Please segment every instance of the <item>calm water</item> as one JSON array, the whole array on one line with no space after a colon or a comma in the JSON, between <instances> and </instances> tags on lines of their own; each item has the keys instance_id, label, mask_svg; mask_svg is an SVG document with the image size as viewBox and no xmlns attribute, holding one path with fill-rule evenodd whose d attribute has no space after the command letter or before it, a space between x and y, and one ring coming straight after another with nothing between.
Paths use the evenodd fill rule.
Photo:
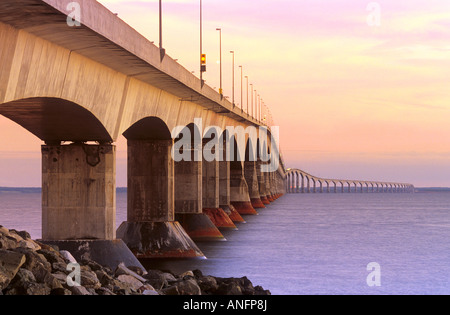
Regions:
<instances>
[{"instance_id":1,"label":"calm water","mask_svg":"<svg viewBox=\"0 0 450 315\"><path fill-rule=\"evenodd\" d=\"M198 243L208 260L174 260L153 262L153 267L169 269L178 272L200 268L204 274L226 277L237 277L246 276L256 285L260 285L277 295L290 294L450 294L450 193L445 192L410 194L304 194L284 196L255 216L245 217L248 223L239 225L239 231L224 232L227 242ZM41 236L40 225L41 215L39 194L0 193L0 225L29 231L34 239ZM365 270L371 261L380 264L381 287L368 287L366 280L370 272ZM117 193L117 225L126 218L126 193Z\"/></svg>"}]
</instances>

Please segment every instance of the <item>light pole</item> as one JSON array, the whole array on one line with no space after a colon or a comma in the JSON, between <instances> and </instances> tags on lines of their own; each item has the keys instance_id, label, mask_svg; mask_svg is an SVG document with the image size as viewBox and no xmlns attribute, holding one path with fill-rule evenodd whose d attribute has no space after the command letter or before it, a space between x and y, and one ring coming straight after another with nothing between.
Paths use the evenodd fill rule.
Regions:
<instances>
[{"instance_id":1,"label":"light pole","mask_svg":"<svg viewBox=\"0 0 450 315\"><path fill-rule=\"evenodd\" d=\"M253 116L253 84L250 84L251 88L251 103L252 111L252 115L255 119L255 116Z\"/></svg>"},{"instance_id":2,"label":"light pole","mask_svg":"<svg viewBox=\"0 0 450 315\"><path fill-rule=\"evenodd\" d=\"M202 89L204 85L203 76L203 72L207 70L205 69L206 65L203 64L203 60L202 61L203 56L202 41L202 4L202 0L200 0L200 79ZM204 61L205 63L206 61L206 60Z\"/></svg>"},{"instance_id":3,"label":"light pole","mask_svg":"<svg viewBox=\"0 0 450 315\"><path fill-rule=\"evenodd\" d=\"M234 51L230 51L230 52L232 55L232 99L233 109L235 105L235 82L234 84L235 76L235 65L234 67L235 56Z\"/></svg>"},{"instance_id":4,"label":"light pole","mask_svg":"<svg viewBox=\"0 0 450 315\"><path fill-rule=\"evenodd\" d=\"M220 44L219 48L220 52L220 85L219 92L221 100L223 99L222 79L222 43L221 28L216 28L217 31L219 31L219 36Z\"/></svg>"},{"instance_id":5,"label":"light pole","mask_svg":"<svg viewBox=\"0 0 450 315\"><path fill-rule=\"evenodd\" d=\"M163 48L162 37L162 0L159 0L159 40L160 56L161 63L165 55L165 49Z\"/></svg>"},{"instance_id":6,"label":"light pole","mask_svg":"<svg viewBox=\"0 0 450 315\"><path fill-rule=\"evenodd\" d=\"M257 100L258 102L257 94L258 96L256 89L255 90L255 100L256 116L256 120L258 120L258 105Z\"/></svg>"},{"instance_id":7,"label":"light pole","mask_svg":"<svg viewBox=\"0 0 450 315\"><path fill-rule=\"evenodd\" d=\"M247 84L247 115L249 115L249 88L248 90L249 85L248 76L245 76Z\"/></svg>"},{"instance_id":8,"label":"light pole","mask_svg":"<svg viewBox=\"0 0 450 315\"><path fill-rule=\"evenodd\" d=\"M242 111L243 101L243 67L241 64L239 67L241 71L241 109Z\"/></svg>"}]
</instances>

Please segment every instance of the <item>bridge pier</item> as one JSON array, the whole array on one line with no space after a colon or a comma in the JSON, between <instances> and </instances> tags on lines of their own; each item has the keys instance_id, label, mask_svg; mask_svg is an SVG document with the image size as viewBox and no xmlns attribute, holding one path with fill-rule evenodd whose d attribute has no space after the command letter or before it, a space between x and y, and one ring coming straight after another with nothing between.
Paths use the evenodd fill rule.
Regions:
<instances>
[{"instance_id":1,"label":"bridge pier","mask_svg":"<svg viewBox=\"0 0 450 315\"><path fill-rule=\"evenodd\" d=\"M245 221L232 204L231 201L230 173L230 162L224 159L221 161L219 161L219 205L230 218L234 223L245 223Z\"/></svg>"},{"instance_id":2,"label":"bridge pier","mask_svg":"<svg viewBox=\"0 0 450 315\"><path fill-rule=\"evenodd\" d=\"M240 215L258 215L257 211L253 207L250 199L248 186L244 174L244 170L241 162L235 161L230 163L230 193L231 203Z\"/></svg>"},{"instance_id":3,"label":"bridge pier","mask_svg":"<svg viewBox=\"0 0 450 315\"><path fill-rule=\"evenodd\" d=\"M209 217L216 227L220 229L237 229L230 217L220 205L220 162L216 160L212 161L208 161L203 158L202 165L202 201L203 213Z\"/></svg>"},{"instance_id":4,"label":"bridge pier","mask_svg":"<svg viewBox=\"0 0 450 315\"><path fill-rule=\"evenodd\" d=\"M266 208L260 197L259 183L257 175L256 164L254 161L245 161L244 164L244 174L246 182L247 182L251 203L254 209L262 208Z\"/></svg>"},{"instance_id":5,"label":"bridge pier","mask_svg":"<svg viewBox=\"0 0 450 315\"><path fill-rule=\"evenodd\" d=\"M116 204L115 179L116 166L115 162L116 152L115 146L110 144L92 145L79 143L67 145L43 145L41 149L42 153L42 243L58 245L60 249L69 250L77 260L87 257L93 259L102 264L114 268L123 261L128 266L142 266L122 240L116 238L115 226Z\"/></svg>"},{"instance_id":6,"label":"bridge pier","mask_svg":"<svg viewBox=\"0 0 450 315\"><path fill-rule=\"evenodd\" d=\"M255 166L256 168L256 172L258 180L259 192L261 202L265 205L269 205L270 203L269 199L267 198L268 194L267 189L267 184L265 179L265 175L266 174L261 171L262 161L258 159ZM292 191L292 182L288 179L289 190ZM292 180L292 176L290 179Z\"/></svg>"},{"instance_id":7,"label":"bridge pier","mask_svg":"<svg viewBox=\"0 0 450 315\"><path fill-rule=\"evenodd\" d=\"M171 155L173 140L132 140L128 139L128 202L127 221L122 223L117 231L117 237L122 239L136 256L141 259L152 258L181 258L204 257L204 255L182 227L179 222L175 221L174 180L174 162Z\"/></svg>"},{"instance_id":8,"label":"bridge pier","mask_svg":"<svg viewBox=\"0 0 450 315\"><path fill-rule=\"evenodd\" d=\"M263 172L264 180L265 180L266 192L267 195L266 196L268 200L270 203L274 202L271 189L272 189L271 177L269 172Z\"/></svg>"},{"instance_id":9,"label":"bridge pier","mask_svg":"<svg viewBox=\"0 0 450 315\"><path fill-rule=\"evenodd\" d=\"M203 212L203 165L202 160L196 155L199 153L197 149L190 149L190 159L186 161L185 160L177 161L174 166L175 172L175 217L180 223L189 236L195 241L226 240L213 222L211 221L210 217ZM216 194L216 184L214 180L210 189L210 195ZM211 211L207 210L207 212L213 212L216 207L215 202L212 202ZM205 192L209 191L205 186ZM214 199L217 196L209 196Z\"/></svg>"}]
</instances>

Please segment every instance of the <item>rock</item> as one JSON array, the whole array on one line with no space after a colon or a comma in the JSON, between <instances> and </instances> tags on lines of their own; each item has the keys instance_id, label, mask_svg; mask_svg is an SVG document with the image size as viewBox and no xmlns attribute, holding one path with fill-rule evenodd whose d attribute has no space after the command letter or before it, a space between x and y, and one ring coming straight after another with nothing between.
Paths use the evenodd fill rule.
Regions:
<instances>
[{"instance_id":1,"label":"rock","mask_svg":"<svg viewBox=\"0 0 450 315\"><path fill-rule=\"evenodd\" d=\"M140 267L136 266L128 266L127 268L132 271L139 275L139 276L143 276L147 274L147 271L141 269Z\"/></svg>"},{"instance_id":2,"label":"rock","mask_svg":"<svg viewBox=\"0 0 450 315\"><path fill-rule=\"evenodd\" d=\"M162 275L165 281L166 281L170 284L172 282L176 282L177 280L174 275L173 275L170 273L163 273Z\"/></svg>"},{"instance_id":3,"label":"rock","mask_svg":"<svg viewBox=\"0 0 450 315\"><path fill-rule=\"evenodd\" d=\"M44 276L41 282L48 286L51 290L63 288L63 287L60 280L54 276L49 272L47 272Z\"/></svg>"},{"instance_id":4,"label":"rock","mask_svg":"<svg viewBox=\"0 0 450 315\"><path fill-rule=\"evenodd\" d=\"M210 276L201 276L197 281L197 282L203 293L208 294L214 294L214 293L218 288L219 286L216 279L214 277Z\"/></svg>"},{"instance_id":5,"label":"rock","mask_svg":"<svg viewBox=\"0 0 450 315\"><path fill-rule=\"evenodd\" d=\"M52 276L59 281L64 284L68 283L67 282L67 277L68 275L63 272L59 271L55 272L57 273L52 273Z\"/></svg>"},{"instance_id":6,"label":"rock","mask_svg":"<svg viewBox=\"0 0 450 315\"><path fill-rule=\"evenodd\" d=\"M1 226L0 231L0 249L5 249L5 250L9 249L13 249L18 247L18 243L22 240L23 240L19 235L19 241L16 236L11 234L9 230Z\"/></svg>"},{"instance_id":7,"label":"rock","mask_svg":"<svg viewBox=\"0 0 450 315\"><path fill-rule=\"evenodd\" d=\"M117 277L117 281L118 279L120 282L128 284L133 290L137 292L142 286L143 288L143 283L137 279L133 276L122 274Z\"/></svg>"},{"instance_id":8,"label":"rock","mask_svg":"<svg viewBox=\"0 0 450 315\"><path fill-rule=\"evenodd\" d=\"M48 262L52 264L55 263L65 263L65 261L61 254L58 251L45 249L44 249L37 250L38 253L43 255Z\"/></svg>"},{"instance_id":9,"label":"rock","mask_svg":"<svg viewBox=\"0 0 450 315\"><path fill-rule=\"evenodd\" d=\"M131 270L124 265L124 263L120 263L117 268L115 272L116 277L117 276L122 275L128 275L133 277L141 282L145 282L147 280L135 272Z\"/></svg>"},{"instance_id":10,"label":"rock","mask_svg":"<svg viewBox=\"0 0 450 315\"><path fill-rule=\"evenodd\" d=\"M6 234L8 238L13 239L17 242L15 243L19 243L24 240L21 236L16 233L15 230L8 230L10 231Z\"/></svg>"},{"instance_id":11,"label":"rock","mask_svg":"<svg viewBox=\"0 0 450 315\"><path fill-rule=\"evenodd\" d=\"M50 295L72 295L72 292L69 290L65 288L59 288L51 290Z\"/></svg>"},{"instance_id":12,"label":"rock","mask_svg":"<svg viewBox=\"0 0 450 315\"><path fill-rule=\"evenodd\" d=\"M31 235L26 231L18 231L14 229L9 230L12 231L21 237L26 240L26 239L30 239L31 241Z\"/></svg>"},{"instance_id":13,"label":"rock","mask_svg":"<svg viewBox=\"0 0 450 315\"><path fill-rule=\"evenodd\" d=\"M107 288L102 287L98 289L97 288L96 293L99 295L117 295L114 292Z\"/></svg>"},{"instance_id":14,"label":"rock","mask_svg":"<svg viewBox=\"0 0 450 315\"><path fill-rule=\"evenodd\" d=\"M255 289L255 295L271 295L271 292L269 290L265 290L260 286L256 286Z\"/></svg>"},{"instance_id":15,"label":"rock","mask_svg":"<svg viewBox=\"0 0 450 315\"><path fill-rule=\"evenodd\" d=\"M101 284L95 272L88 270L84 268L86 266L83 266L81 270L81 278L80 276L81 285L88 289L89 288L97 289L101 287Z\"/></svg>"},{"instance_id":16,"label":"rock","mask_svg":"<svg viewBox=\"0 0 450 315\"><path fill-rule=\"evenodd\" d=\"M51 265L52 271L53 272L60 272L64 273L68 272L67 269L67 263L58 262Z\"/></svg>"},{"instance_id":17,"label":"rock","mask_svg":"<svg viewBox=\"0 0 450 315\"><path fill-rule=\"evenodd\" d=\"M42 283L38 283L32 282L33 283L28 283L25 288L20 288L12 287L6 290L6 295L50 295L51 290L49 287Z\"/></svg>"},{"instance_id":18,"label":"rock","mask_svg":"<svg viewBox=\"0 0 450 315\"><path fill-rule=\"evenodd\" d=\"M148 270L147 274L142 277L146 280L147 284L148 283L154 287L155 289L160 290L169 285L165 277L163 272L156 270Z\"/></svg>"},{"instance_id":19,"label":"rock","mask_svg":"<svg viewBox=\"0 0 450 315\"><path fill-rule=\"evenodd\" d=\"M74 258L70 252L63 250L61 250L60 253L64 259L70 263L77 263L76 259Z\"/></svg>"},{"instance_id":20,"label":"rock","mask_svg":"<svg viewBox=\"0 0 450 315\"><path fill-rule=\"evenodd\" d=\"M199 295L203 294L216 295L270 295L270 291L266 290L259 286L254 287L250 280L245 277L241 278L216 278L212 276L204 276L200 270L187 271L176 277L173 273L156 270L143 270L138 267L128 267L121 263L115 271L92 260L83 258L79 261L81 286L70 287L67 282L67 277L72 271L67 269L68 263L78 263L69 251L59 251L58 247L44 244L31 240L29 234L25 231L8 230L7 228L0 226L0 295L135 295Z\"/></svg>"},{"instance_id":21,"label":"rock","mask_svg":"<svg viewBox=\"0 0 450 315\"><path fill-rule=\"evenodd\" d=\"M183 273L179 276L179 277L183 279L186 277L188 278L186 280L190 278L195 278L194 275L195 274L191 271L187 271Z\"/></svg>"},{"instance_id":22,"label":"rock","mask_svg":"<svg viewBox=\"0 0 450 315\"><path fill-rule=\"evenodd\" d=\"M172 286L168 287L161 290L164 295L174 296L176 295L180 295L177 284Z\"/></svg>"},{"instance_id":23,"label":"rock","mask_svg":"<svg viewBox=\"0 0 450 315\"><path fill-rule=\"evenodd\" d=\"M71 286L69 290L71 291L72 295L94 295L83 286L73 286L72 288Z\"/></svg>"},{"instance_id":24,"label":"rock","mask_svg":"<svg viewBox=\"0 0 450 315\"><path fill-rule=\"evenodd\" d=\"M215 294L220 295L243 295L243 291L238 282L231 278L224 281L219 281L219 285L215 293Z\"/></svg>"},{"instance_id":25,"label":"rock","mask_svg":"<svg viewBox=\"0 0 450 315\"><path fill-rule=\"evenodd\" d=\"M31 284L36 282L36 280L32 272L26 269L22 268L20 268L14 278L8 286L7 291L11 295L14 291L14 294L22 295L26 294L27 290L30 285Z\"/></svg>"},{"instance_id":26,"label":"rock","mask_svg":"<svg viewBox=\"0 0 450 315\"><path fill-rule=\"evenodd\" d=\"M194 279L190 279L179 282L177 285L178 289L180 295L201 295L201 290L197 283Z\"/></svg>"},{"instance_id":27,"label":"rock","mask_svg":"<svg viewBox=\"0 0 450 315\"><path fill-rule=\"evenodd\" d=\"M198 278L196 279L203 277L203 274L200 270L196 269L197 270L193 270L193 275L194 273L195 278Z\"/></svg>"},{"instance_id":28,"label":"rock","mask_svg":"<svg viewBox=\"0 0 450 315\"><path fill-rule=\"evenodd\" d=\"M0 290L5 289L16 275L22 265L26 262L26 258L23 254L7 250L0 250Z\"/></svg>"},{"instance_id":29,"label":"rock","mask_svg":"<svg viewBox=\"0 0 450 315\"><path fill-rule=\"evenodd\" d=\"M51 272L51 265L42 254L40 254L37 252L27 248L23 248L19 247L14 249L14 251L25 255L26 259L26 261L23 267L33 272L34 273L36 277L36 272L38 272L42 269L49 271L47 272Z\"/></svg>"}]
</instances>

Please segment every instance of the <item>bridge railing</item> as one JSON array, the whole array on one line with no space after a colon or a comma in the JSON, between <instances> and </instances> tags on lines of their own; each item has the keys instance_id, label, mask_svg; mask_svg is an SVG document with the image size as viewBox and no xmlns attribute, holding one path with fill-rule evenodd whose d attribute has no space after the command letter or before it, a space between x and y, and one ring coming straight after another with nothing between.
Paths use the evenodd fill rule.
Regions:
<instances>
[{"instance_id":1,"label":"bridge railing","mask_svg":"<svg viewBox=\"0 0 450 315\"><path fill-rule=\"evenodd\" d=\"M330 179L318 177L299 169L288 168L286 171L286 193L338 193L338 192L345 193L397 193L413 193L415 190L414 185L407 183L388 182L378 181L355 180L351 179Z\"/></svg>"}]
</instances>

